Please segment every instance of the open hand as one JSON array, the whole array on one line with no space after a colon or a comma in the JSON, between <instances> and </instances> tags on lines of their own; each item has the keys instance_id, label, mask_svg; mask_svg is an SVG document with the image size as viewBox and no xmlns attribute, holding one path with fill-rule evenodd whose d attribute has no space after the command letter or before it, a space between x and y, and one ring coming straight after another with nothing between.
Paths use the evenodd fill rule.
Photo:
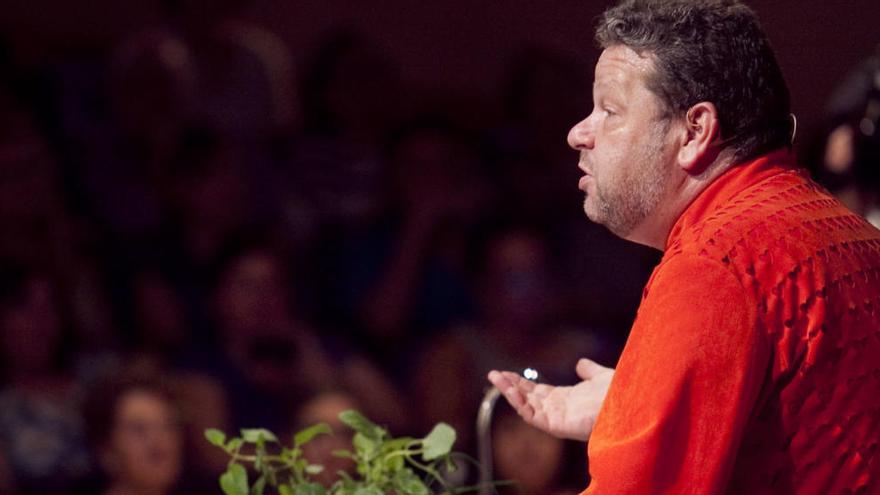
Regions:
<instances>
[{"instance_id":1,"label":"open hand","mask_svg":"<svg viewBox=\"0 0 880 495\"><path fill-rule=\"evenodd\" d=\"M576 373L583 381L573 386L556 386L534 383L513 372L492 370L488 375L488 379L505 397L510 404L526 422L556 437L584 441L589 438L614 373L613 369L602 366L584 357L577 362Z\"/></svg>"}]
</instances>

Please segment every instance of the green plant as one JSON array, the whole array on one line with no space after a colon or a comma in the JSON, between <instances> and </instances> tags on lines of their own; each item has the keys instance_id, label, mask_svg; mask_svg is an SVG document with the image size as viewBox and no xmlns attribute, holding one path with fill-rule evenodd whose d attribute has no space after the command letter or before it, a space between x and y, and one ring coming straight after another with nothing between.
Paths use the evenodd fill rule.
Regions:
<instances>
[{"instance_id":1,"label":"green plant","mask_svg":"<svg viewBox=\"0 0 880 495\"><path fill-rule=\"evenodd\" d=\"M441 470L451 471L455 469L452 448L456 438L456 430L444 423L438 423L426 437L419 439L408 437L394 438L384 429L354 410L347 410L338 415L341 421L354 430L353 450L336 451L334 455L351 459L356 465L356 475L340 471L338 480L329 488L311 480L311 476L322 472L323 466L312 463L304 457L302 447L320 434L332 434L331 428L323 422L295 433L292 447L283 446L272 432L264 429L246 429L241 431L241 436L229 438L221 431L214 429L206 430L205 437L213 444L225 450L231 456L227 471L218 480L225 495L263 495L270 492L279 495L382 495L394 493L400 495L428 495L433 493L454 494L475 490L476 487L457 488L450 486L441 474ZM245 464L253 466L256 478L251 484Z\"/></svg>"}]
</instances>

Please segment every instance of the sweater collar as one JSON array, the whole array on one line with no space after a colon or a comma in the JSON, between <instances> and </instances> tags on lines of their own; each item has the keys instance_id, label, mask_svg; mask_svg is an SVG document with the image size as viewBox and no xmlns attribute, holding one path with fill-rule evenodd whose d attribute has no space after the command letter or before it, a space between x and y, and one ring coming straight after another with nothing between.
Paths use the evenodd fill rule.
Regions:
<instances>
[{"instance_id":1,"label":"sweater collar","mask_svg":"<svg viewBox=\"0 0 880 495\"><path fill-rule=\"evenodd\" d=\"M697 196L681 214L668 235L665 246L667 250L690 227L702 221L719 207L727 202L736 195L747 188L777 174L796 169L794 153L784 148L769 153L752 160L735 164L717 178Z\"/></svg>"}]
</instances>

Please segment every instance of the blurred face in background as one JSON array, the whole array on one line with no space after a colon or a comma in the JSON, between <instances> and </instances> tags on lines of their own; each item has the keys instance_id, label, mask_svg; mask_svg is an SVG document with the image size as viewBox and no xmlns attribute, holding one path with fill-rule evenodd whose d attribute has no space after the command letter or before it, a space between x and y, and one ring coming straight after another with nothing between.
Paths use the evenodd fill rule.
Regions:
<instances>
[{"instance_id":1,"label":"blurred face in background","mask_svg":"<svg viewBox=\"0 0 880 495\"><path fill-rule=\"evenodd\" d=\"M145 493L162 493L170 489L177 481L181 471L183 439L177 412L172 404L165 398L153 392L142 390L132 390L123 395L117 404L114 424L101 456L102 465L109 476L113 485L120 485Z\"/></svg>"},{"instance_id":2,"label":"blurred face in background","mask_svg":"<svg viewBox=\"0 0 880 495\"><path fill-rule=\"evenodd\" d=\"M277 256L267 251L257 249L244 252L232 261L224 272L217 290L216 310L227 354L240 370L244 372L253 386L272 393L286 393L304 387L308 382L306 366L311 354L316 352L290 309L290 292L284 275L285 269Z\"/></svg>"},{"instance_id":3,"label":"blurred face in background","mask_svg":"<svg viewBox=\"0 0 880 495\"><path fill-rule=\"evenodd\" d=\"M288 291L284 281L283 270L277 258L267 251L253 250L242 254L232 261L222 277L218 293L217 306L222 326L232 332L247 333L264 332L274 327L283 326L289 322L288 305Z\"/></svg>"},{"instance_id":4,"label":"blurred face in background","mask_svg":"<svg viewBox=\"0 0 880 495\"><path fill-rule=\"evenodd\" d=\"M529 327L537 325L551 312L554 298L547 250L543 242L538 238L525 232L512 232L494 242L488 261L485 299L489 317L513 321L522 327Z\"/></svg>"}]
</instances>

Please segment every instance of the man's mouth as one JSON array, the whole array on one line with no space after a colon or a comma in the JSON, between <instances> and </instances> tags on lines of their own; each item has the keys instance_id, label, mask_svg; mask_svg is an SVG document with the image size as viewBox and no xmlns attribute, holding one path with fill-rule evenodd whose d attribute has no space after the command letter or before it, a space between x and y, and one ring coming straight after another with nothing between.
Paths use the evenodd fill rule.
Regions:
<instances>
[{"instance_id":1,"label":"man's mouth","mask_svg":"<svg viewBox=\"0 0 880 495\"><path fill-rule=\"evenodd\" d=\"M583 191L586 192L586 187L588 180L592 180L592 176L588 174L582 177L581 177L578 183L578 188Z\"/></svg>"},{"instance_id":2,"label":"man's mouth","mask_svg":"<svg viewBox=\"0 0 880 495\"><path fill-rule=\"evenodd\" d=\"M578 165L578 167L585 175L581 177L578 184L578 188L586 193L586 185L587 181L593 179L593 175L585 162L581 161Z\"/></svg>"}]
</instances>

